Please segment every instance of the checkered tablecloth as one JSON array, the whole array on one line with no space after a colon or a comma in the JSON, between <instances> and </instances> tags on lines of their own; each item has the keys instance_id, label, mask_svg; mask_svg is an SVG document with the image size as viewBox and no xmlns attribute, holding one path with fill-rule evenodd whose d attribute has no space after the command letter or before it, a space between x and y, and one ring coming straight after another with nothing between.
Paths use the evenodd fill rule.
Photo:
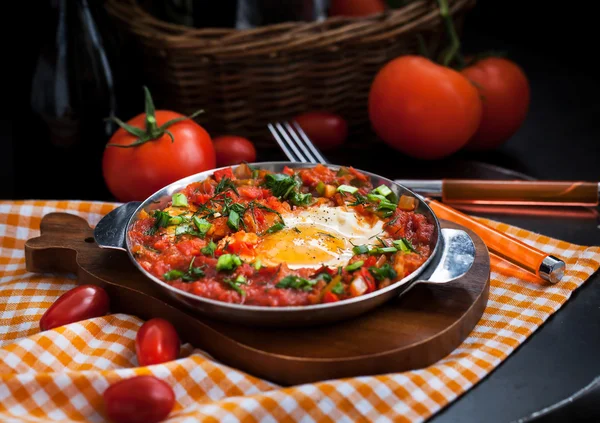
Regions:
<instances>
[{"instance_id":1,"label":"checkered tablecloth","mask_svg":"<svg viewBox=\"0 0 600 423\"><path fill-rule=\"evenodd\" d=\"M482 318L470 335L453 353L431 366L409 372L326 381L284 388L217 362L201 351L184 344L181 359L164 364L140 368L136 361L134 342L137 330L144 322L135 316L113 314L43 332L39 331L39 320L44 312L62 293L75 286L75 282L63 275L32 274L25 270L24 247L26 240L39 235L39 226L42 216L49 212L62 211L80 215L93 225L118 204L75 201L2 201L0 207L0 422L106 422L101 394L114 381L137 374L153 374L165 380L174 388L177 402L167 421L172 423L221 421L226 422L355 422L366 421L389 422L417 422L426 420L476 384L497 366L568 300L572 292L584 283L600 266L600 248L575 245L496 222L490 224L565 260L568 269L564 278L557 286L540 285L519 270L496 259L492 260L491 286L488 305Z\"/></svg>"}]
</instances>

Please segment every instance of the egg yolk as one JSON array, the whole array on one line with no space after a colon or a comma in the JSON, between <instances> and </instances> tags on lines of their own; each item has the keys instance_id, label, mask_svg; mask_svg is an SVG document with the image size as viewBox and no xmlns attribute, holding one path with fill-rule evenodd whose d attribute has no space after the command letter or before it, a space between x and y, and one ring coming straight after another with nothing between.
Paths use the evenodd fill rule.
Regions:
<instances>
[{"instance_id":1,"label":"egg yolk","mask_svg":"<svg viewBox=\"0 0 600 423\"><path fill-rule=\"evenodd\" d=\"M265 265L273 266L283 262L287 263L290 267L318 267L322 265L338 261L342 253L347 249L346 240L319 227L299 225L294 228L286 228L273 234L262 237L255 250L256 257L260 259Z\"/></svg>"}]
</instances>

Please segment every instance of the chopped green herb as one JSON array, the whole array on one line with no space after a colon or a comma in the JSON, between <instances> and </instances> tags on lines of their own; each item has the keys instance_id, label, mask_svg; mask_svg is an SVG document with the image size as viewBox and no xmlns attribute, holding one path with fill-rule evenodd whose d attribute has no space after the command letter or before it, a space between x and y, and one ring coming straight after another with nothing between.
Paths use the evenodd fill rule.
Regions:
<instances>
[{"instance_id":1,"label":"chopped green herb","mask_svg":"<svg viewBox=\"0 0 600 423\"><path fill-rule=\"evenodd\" d=\"M345 192L351 194L355 194L358 190L359 189L353 186L347 185L342 184L344 185L340 185L337 189L338 192Z\"/></svg>"},{"instance_id":2,"label":"chopped green herb","mask_svg":"<svg viewBox=\"0 0 600 423\"><path fill-rule=\"evenodd\" d=\"M355 206L363 204L365 204L367 200L365 196L362 195L357 192L357 193L354 194L355 200L354 202L350 203L347 204L350 206Z\"/></svg>"},{"instance_id":3,"label":"chopped green herb","mask_svg":"<svg viewBox=\"0 0 600 423\"><path fill-rule=\"evenodd\" d=\"M216 266L216 271L226 270L230 271L234 269L242 264L240 257L234 254L222 254L218 259Z\"/></svg>"},{"instance_id":4,"label":"chopped green herb","mask_svg":"<svg viewBox=\"0 0 600 423\"><path fill-rule=\"evenodd\" d=\"M246 295L245 291L239 287L241 286L239 285L246 284L247 284L246 278L242 275L239 275L235 280L228 278L224 279L224 282L228 284L228 285L242 296Z\"/></svg>"},{"instance_id":5,"label":"chopped green herb","mask_svg":"<svg viewBox=\"0 0 600 423\"><path fill-rule=\"evenodd\" d=\"M353 252L355 255L368 253L369 251L369 249L367 245L358 245L353 247Z\"/></svg>"},{"instance_id":6,"label":"chopped green herb","mask_svg":"<svg viewBox=\"0 0 600 423\"><path fill-rule=\"evenodd\" d=\"M380 254L389 253L393 253L397 252L397 249L394 247L376 247L369 251L369 254L373 255Z\"/></svg>"},{"instance_id":7,"label":"chopped green herb","mask_svg":"<svg viewBox=\"0 0 600 423\"><path fill-rule=\"evenodd\" d=\"M282 173L266 174L265 177L265 183L266 187L270 189L274 196L281 198L286 198L294 189L297 185L297 181L292 177L288 175Z\"/></svg>"},{"instance_id":8,"label":"chopped green herb","mask_svg":"<svg viewBox=\"0 0 600 423\"><path fill-rule=\"evenodd\" d=\"M180 270L174 269L167 272L163 275L163 278L168 281L170 281L181 278L184 274L184 272Z\"/></svg>"},{"instance_id":9,"label":"chopped green herb","mask_svg":"<svg viewBox=\"0 0 600 423\"><path fill-rule=\"evenodd\" d=\"M265 231L264 234L272 234L277 232L283 229L285 226L283 223L279 222L274 224Z\"/></svg>"},{"instance_id":10,"label":"chopped green herb","mask_svg":"<svg viewBox=\"0 0 600 423\"><path fill-rule=\"evenodd\" d=\"M344 293L344 285L340 282L339 282L334 286L332 287L331 292L335 294L340 295Z\"/></svg>"},{"instance_id":11,"label":"chopped green herb","mask_svg":"<svg viewBox=\"0 0 600 423\"><path fill-rule=\"evenodd\" d=\"M240 217L238 213L234 210L230 210L228 219L227 223L230 228L234 230L238 230L239 228Z\"/></svg>"},{"instance_id":12,"label":"chopped green herb","mask_svg":"<svg viewBox=\"0 0 600 423\"><path fill-rule=\"evenodd\" d=\"M358 270L364 263L364 261L363 260L359 260L345 267L345 270L350 272L353 271Z\"/></svg>"},{"instance_id":13,"label":"chopped green herb","mask_svg":"<svg viewBox=\"0 0 600 423\"><path fill-rule=\"evenodd\" d=\"M262 266L261 260L259 259L258 259L253 263L253 267L257 270L260 270Z\"/></svg>"},{"instance_id":14,"label":"chopped green herb","mask_svg":"<svg viewBox=\"0 0 600 423\"><path fill-rule=\"evenodd\" d=\"M394 246L395 246L401 251L405 253L413 252L417 252L413 245L412 244L409 240L405 238L400 238L402 239L394 240L393 242Z\"/></svg>"},{"instance_id":15,"label":"chopped green herb","mask_svg":"<svg viewBox=\"0 0 600 423\"><path fill-rule=\"evenodd\" d=\"M309 205L312 199L312 195L310 193L306 193L304 194L296 191L295 190L289 198L290 202L295 205L300 206L302 206Z\"/></svg>"},{"instance_id":16,"label":"chopped green herb","mask_svg":"<svg viewBox=\"0 0 600 423\"><path fill-rule=\"evenodd\" d=\"M206 255L207 256L214 256L217 246L211 239L209 243L209 244L201 249L202 254Z\"/></svg>"},{"instance_id":17,"label":"chopped green herb","mask_svg":"<svg viewBox=\"0 0 600 423\"><path fill-rule=\"evenodd\" d=\"M177 207L187 207L188 205L188 201L186 196L182 193L174 193L172 197L172 206Z\"/></svg>"},{"instance_id":18,"label":"chopped green herb","mask_svg":"<svg viewBox=\"0 0 600 423\"><path fill-rule=\"evenodd\" d=\"M381 195L385 197L386 197L392 193L392 190L387 186L382 184L373 190L374 193L377 194Z\"/></svg>"},{"instance_id":19,"label":"chopped green herb","mask_svg":"<svg viewBox=\"0 0 600 423\"><path fill-rule=\"evenodd\" d=\"M235 185L231 179L224 177L223 177L215 188L215 194L220 194L228 190L232 190L235 194L239 196L239 194L237 190Z\"/></svg>"},{"instance_id":20,"label":"chopped green herb","mask_svg":"<svg viewBox=\"0 0 600 423\"><path fill-rule=\"evenodd\" d=\"M163 276L165 280L170 281L182 278L182 281L189 282L197 280L200 278L205 276L205 272L203 270L204 265L197 267L193 267L193 264L195 257L193 257L188 267L188 271L186 272L180 271L182 270L173 269L165 273Z\"/></svg>"},{"instance_id":21,"label":"chopped green herb","mask_svg":"<svg viewBox=\"0 0 600 423\"><path fill-rule=\"evenodd\" d=\"M192 220L198 229L199 233L203 236L209 231L212 226L212 224L206 220L197 216L194 216Z\"/></svg>"},{"instance_id":22,"label":"chopped green herb","mask_svg":"<svg viewBox=\"0 0 600 423\"><path fill-rule=\"evenodd\" d=\"M178 225L182 223L186 220L183 216L172 216L169 221L169 225Z\"/></svg>"},{"instance_id":23,"label":"chopped green herb","mask_svg":"<svg viewBox=\"0 0 600 423\"><path fill-rule=\"evenodd\" d=\"M337 170L336 176L341 176L348 175L350 173L348 169L346 167L342 166Z\"/></svg>"},{"instance_id":24,"label":"chopped green herb","mask_svg":"<svg viewBox=\"0 0 600 423\"><path fill-rule=\"evenodd\" d=\"M321 272L323 273L319 273L315 279L316 281L323 280L326 282L331 282L332 278L330 274L326 272Z\"/></svg>"},{"instance_id":25,"label":"chopped green herb","mask_svg":"<svg viewBox=\"0 0 600 423\"><path fill-rule=\"evenodd\" d=\"M387 278L394 280L397 276L397 272L388 264L390 263L385 263L379 268L373 266L369 267L369 270L376 280L381 281Z\"/></svg>"},{"instance_id":26,"label":"chopped green herb","mask_svg":"<svg viewBox=\"0 0 600 423\"><path fill-rule=\"evenodd\" d=\"M292 228L295 232L300 233L302 232L296 227L295 227L293 228Z\"/></svg>"},{"instance_id":27,"label":"chopped green herb","mask_svg":"<svg viewBox=\"0 0 600 423\"><path fill-rule=\"evenodd\" d=\"M293 275L288 275L279 281L275 286L279 288L289 288L307 291L310 291L317 282L316 280L310 280Z\"/></svg>"},{"instance_id":28,"label":"chopped green herb","mask_svg":"<svg viewBox=\"0 0 600 423\"><path fill-rule=\"evenodd\" d=\"M202 235L196 230L194 226L189 223L184 223L180 225L178 225L175 229L175 236L187 234L198 236Z\"/></svg>"},{"instance_id":29,"label":"chopped green herb","mask_svg":"<svg viewBox=\"0 0 600 423\"><path fill-rule=\"evenodd\" d=\"M153 235L162 227L168 227L171 217L168 213L160 210L154 210L153 216L155 219L154 225L146 231L146 235Z\"/></svg>"},{"instance_id":30,"label":"chopped green herb","mask_svg":"<svg viewBox=\"0 0 600 423\"><path fill-rule=\"evenodd\" d=\"M337 239L335 236L329 233L321 231L319 231L318 234L325 236L330 238Z\"/></svg>"},{"instance_id":31,"label":"chopped green herb","mask_svg":"<svg viewBox=\"0 0 600 423\"><path fill-rule=\"evenodd\" d=\"M312 196L310 193L303 194L298 191L299 186L299 182L291 176L281 173L276 173L274 174L267 174L265 177L265 186L270 189L274 196L284 200L287 199L293 204L298 206L311 204Z\"/></svg>"}]
</instances>

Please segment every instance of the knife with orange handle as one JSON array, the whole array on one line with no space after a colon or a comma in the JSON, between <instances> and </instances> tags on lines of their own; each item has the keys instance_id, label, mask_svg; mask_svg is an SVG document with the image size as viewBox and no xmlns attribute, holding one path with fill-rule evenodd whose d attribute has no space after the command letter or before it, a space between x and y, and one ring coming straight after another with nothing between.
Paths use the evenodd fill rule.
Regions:
<instances>
[{"instance_id":1,"label":"knife with orange handle","mask_svg":"<svg viewBox=\"0 0 600 423\"><path fill-rule=\"evenodd\" d=\"M565 263L557 257L550 255L527 244L516 238L495 229L471 217L435 200L426 197L422 197L439 218L457 223L470 229L480 237L491 252L516 265L539 278L554 284L560 281L564 275Z\"/></svg>"},{"instance_id":2,"label":"knife with orange handle","mask_svg":"<svg viewBox=\"0 0 600 423\"><path fill-rule=\"evenodd\" d=\"M472 179L403 180L394 181L421 195L433 198L439 198L444 204L463 204L513 205L536 206L597 206L600 202L600 182L582 181L551 181L529 180L494 180Z\"/></svg>"}]
</instances>

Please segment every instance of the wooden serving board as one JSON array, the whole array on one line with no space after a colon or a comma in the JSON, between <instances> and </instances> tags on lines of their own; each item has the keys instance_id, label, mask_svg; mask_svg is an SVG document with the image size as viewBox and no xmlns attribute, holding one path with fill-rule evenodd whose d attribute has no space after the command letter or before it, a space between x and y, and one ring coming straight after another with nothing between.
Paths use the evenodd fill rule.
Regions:
<instances>
[{"instance_id":1,"label":"wooden serving board","mask_svg":"<svg viewBox=\"0 0 600 423\"><path fill-rule=\"evenodd\" d=\"M121 312L137 316L145 320L155 317L165 318L174 324L182 340L204 350L223 363L254 375L282 385L291 385L328 379L405 371L427 366L446 356L466 338L482 315L488 299L490 267L488 249L478 236L468 230L476 245L476 257L473 266L465 276L449 283L440 285L426 284L416 286L404 295L352 320L320 327L287 329L251 328L212 320L193 314L177 304L175 300L162 294L149 279L136 269L125 251L102 249L94 242L93 230L85 220L75 215L64 213L49 213L41 220L41 235L26 242L25 249L27 270L33 272L62 272L76 274L78 284L94 284L104 287L111 298L111 312ZM447 221L442 221L442 227L463 228Z\"/></svg>"}]
</instances>

